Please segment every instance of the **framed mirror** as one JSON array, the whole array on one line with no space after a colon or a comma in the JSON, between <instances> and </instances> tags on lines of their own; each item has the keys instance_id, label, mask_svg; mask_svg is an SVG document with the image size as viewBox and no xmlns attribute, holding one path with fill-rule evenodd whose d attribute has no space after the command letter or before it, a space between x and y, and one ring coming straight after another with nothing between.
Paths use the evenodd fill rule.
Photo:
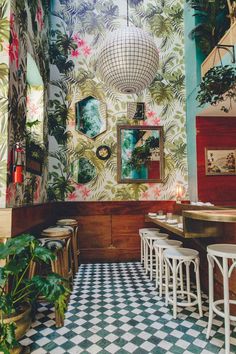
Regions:
<instances>
[{"instance_id":1,"label":"framed mirror","mask_svg":"<svg viewBox=\"0 0 236 354\"><path fill-rule=\"evenodd\" d=\"M122 125L118 125L117 129L118 145L118 183L140 183L159 182L163 182L164 176L164 163L163 140L163 128L154 126L142 126Z\"/></svg>"},{"instance_id":2,"label":"framed mirror","mask_svg":"<svg viewBox=\"0 0 236 354\"><path fill-rule=\"evenodd\" d=\"M107 127L106 107L105 103L91 96L89 96L75 103L76 121L76 130L83 134L92 139L96 138L98 135L106 131Z\"/></svg>"},{"instance_id":3,"label":"framed mirror","mask_svg":"<svg viewBox=\"0 0 236 354\"><path fill-rule=\"evenodd\" d=\"M71 167L70 165L72 179L75 183L84 184L85 184L91 181L95 178L97 173L96 168L91 161L84 157L82 157L72 162Z\"/></svg>"}]
</instances>

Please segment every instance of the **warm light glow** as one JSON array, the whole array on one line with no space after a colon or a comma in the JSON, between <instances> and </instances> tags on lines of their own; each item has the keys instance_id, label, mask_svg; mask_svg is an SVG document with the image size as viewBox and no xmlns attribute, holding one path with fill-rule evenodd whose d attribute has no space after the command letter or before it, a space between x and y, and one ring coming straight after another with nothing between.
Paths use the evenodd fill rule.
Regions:
<instances>
[{"instance_id":1,"label":"warm light glow","mask_svg":"<svg viewBox=\"0 0 236 354\"><path fill-rule=\"evenodd\" d=\"M184 188L182 184L177 184L176 187L176 199L177 201L181 201L184 195Z\"/></svg>"}]
</instances>

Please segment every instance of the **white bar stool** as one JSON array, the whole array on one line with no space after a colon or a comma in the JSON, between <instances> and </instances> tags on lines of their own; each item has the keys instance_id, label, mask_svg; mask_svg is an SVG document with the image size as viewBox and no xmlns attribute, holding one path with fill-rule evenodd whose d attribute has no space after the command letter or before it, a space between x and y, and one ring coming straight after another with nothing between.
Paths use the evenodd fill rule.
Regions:
<instances>
[{"instance_id":1,"label":"white bar stool","mask_svg":"<svg viewBox=\"0 0 236 354\"><path fill-rule=\"evenodd\" d=\"M168 240L158 239L160 240L156 240L153 244L153 247L155 252L156 258L156 288L157 288L159 283L159 294L162 298L162 294L163 286L166 286L166 282L163 282L164 269L163 252L165 249L182 247L182 242L177 240ZM180 280L183 284L182 270L182 266L180 269Z\"/></svg>"},{"instance_id":2,"label":"white bar stool","mask_svg":"<svg viewBox=\"0 0 236 354\"><path fill-rule=\"evenodd\" d=\"M199 264L199 255L198 251L192 249L186 248L169 248L163 252L164 258L166 265L165 270L166 268L166 306L170 302L173 306L173 316L175 320L177 316L177 306L186 307L193 306L198 304L199 314L202 318L202 312L201 291L200 287ZM182 265L185 265L186 271L186 290L178 290L177 277L179 270ZM193 263L196 280L197 295L192 292L190 286L190 267L191 263ZM168 282L170 278L172 272L173 287L173 291L169 293L169 286ZM179 294L183 295L186 294L187 296L187 301L178 301L177 296Z\"/></svg>"},{"instance_id":3,"label":"white bar stool","mask_svg":"<svg viewBox=\"0 0 236 354\"><path fill-rule=\"evenodd\" d=\"M156 228L141 228L140 230L139 228L139 233L141 245L141 255L140 260L142 265L144 262L144 241L143 236L144 236L146 232L151 231L160 232L160 229Z\"/></svg>"},{"instance_id":4,"label":"white bar stool","mask_svg":"<svg viewBox=\"0 0 236 354\"><path fill-rule=\"evenodd\" d=\"M159 240L164 240L168 239L169 235L165 233L162 233L154 231L149 231L145 233L143 237L144 241L144 267L146 271L146 273L147 275L149 271L150 273L150 280L152 280L153 276L153 258L155 255L153 254L154 248L153 250L153 245L154 241Z\"/></svg>"},{"instance_id":5,"label":"white bar stool","mask_svg":"<svg viewBox=\"0 0 236 354\"><path fill-rule=\"evenodd\" d=\"M236 316L230 315L230 304L236 304L236 300L231 300L229 297L229 280L231 276L232 272L236 266L236 244L215 244L207 247L207 253L209 272L209 319L208 324L207 333L206 337L209 338L211 330L213 317L213 312L220 316L224 318L225 330L225 354L230 354L230 320L236 321ZM219 300L214 301L214 275L213 270L215 263L219 268L223 277L223 294L224 298ZM223 304L223 311L218 307Z\"/></svg>"}]
</instances>

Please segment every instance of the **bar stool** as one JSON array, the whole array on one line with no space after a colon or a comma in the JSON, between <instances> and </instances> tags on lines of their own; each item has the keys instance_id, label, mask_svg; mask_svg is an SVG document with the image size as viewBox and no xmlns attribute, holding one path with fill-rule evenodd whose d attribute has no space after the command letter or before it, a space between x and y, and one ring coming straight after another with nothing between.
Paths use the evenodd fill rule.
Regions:
<instances>
[{"instance_id":1,"label":"bar stool","mask_svg":"<svg viewBox=\"0 0 236 354\"><path fill-rule=\"evenodd\" d=\"M62 227L66 226L67 227L71 227L73 232L72 237L72 244L73 262L73 271L74 275L77 273L79 265L78 258L80 253L79 249L78 234L78 221L75 219L60 219L58 220L57 221L57 225Z\"/></svg>"},{"instance_id":2,"label":"bar stool","mask_svg":"<svg viewBox=\"0 0 236 354\"><path fill-rule=\"evenodd\" d=\"M143 237L146 232L149 231L153 231L160 232L160 229L156 228L141 228L140 230L139 228L139 233L141 245L141 258L140 260L142 265L144 262L144 241Z\"/></svg>"},{"instance_id":3,"label":"bar stool","mask_svg":"<svg viewBox=\"0 0 236 354\"><path fill-rule=\"evenodd\" d=\"M155 241L153 245L156 257L156 287L157 289L159 283L159 294L161 298L162 296L162 292L163 286L166 286L166 282L163 282L164 266L163 253L165 249L182 247L182 242L177 240L160 239L156 241ZM182 267L180 267L180 274L181 288L183 288L183 280Z\"/></svg>"},{"instance_id":4,"label":"bar stool","mask_svg":"<svg viewBox=\"0 0 236 354\"><path fill-rule=\"evenodd\" d=\"M41 234L42 238L38 238L41 244L54 252L57 256L55 260L51 262L51 267L52 271L60 275L72 283L73 276L70 259L71 249L70 244L71 246L72 231L68 229L59 227L49 227L51 228L44 229ZM63 317L62 319L59 313L55 308L55 318L56 326L59 327L63 326L64 322ZM29 273L29 277L31 278L35 275L36 271L36 262L31 262Z\"/></svg>"},{"instance_id":5,"label":"bar stool","mask_svg":"<svg viewBox=\"0 0 236 354\"><path fill-rule=\"evenodd\" d=\"M154 231L148 231L144 234L143 238L144 242L144 267L146 271L146 273L147 275L149 271L150 273L150 280L152 280L153 276L153 256L154 258L153 249L153 245L154 241L159 240L164 240L168 239L169 235L165 233L162 233Z\"/></svg>"},{"instance_id":6,"label":"bar stool","mask_svg":"<svg viewBox=\"0 0 236 354\"><path fill-rule=\"evenodd\" d=\"M230 304L236 304L236 300L231 300L229 297L229 280L231 276L232 272L236 266L236 244L215 244L207 247L207 252L209 275L209 318L207 332L206 337L209 338L211 330L213 317L213 312L220 316L224 318L225 332L225 354L230 354L230 320L236 321L236 316L230 315ZM223 277L223 299L218 300L214 300L214 277L213 268L216 263L221 272ZM219 305L223 305L223 310L219 309Z\"/></svg>"},{"instance_id":7,"label":"bar stool","mask_svg":"<svg viewBox=\"0 0 236 354\"><path fill-rule=\"evenodd\" d=\"M163 251L164 259L166 266L165 268L166 272L166 288L166 306L170 302L173 306L173 316L175 320L177 316L177 306L186 307L193 306L198 304L199 314L202 318L202 312L201 291L200 287L199 264L199 255L198 251L192 249L186 248L170 248ZM178 290L177 278L179 270L182 265L185 265L186 271L186 290ZM193 263L196 280L197 295L191 291L190 284L190 267L191 263ZM178 301L177 296L178 294L187 295L187 301ZM169 280L172 273L173 291L169 293Z\"/></svg>"}]
</instances>

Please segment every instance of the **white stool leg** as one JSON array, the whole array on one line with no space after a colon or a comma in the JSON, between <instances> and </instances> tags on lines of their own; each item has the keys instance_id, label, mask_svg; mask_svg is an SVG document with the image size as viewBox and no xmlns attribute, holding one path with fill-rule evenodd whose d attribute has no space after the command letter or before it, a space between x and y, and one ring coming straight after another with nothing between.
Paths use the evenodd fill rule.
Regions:
<instances>
[{"instance_id":1,"label":"white stool leg","mask_svg":"<svg viewBox=\"0 0 236 354\"><path fill-rule=\"evenodd\" d=\"M141 246L140 244L141 248L141 264L145 263L144 262L144 254L143 245L143 241L142 236L140 236Z\"/></svg>"},{"instance_id":2,"label":"white stool leg","mask_svg":"<svg viewBox=\"0 0 236 354\"><path fill-rule=\"evenodd\" d=\"M169 300L169 280L170 274L169 265L169 261L168 261L164 259L165 273L165 305L168 306Z\"/></svg>"},{"instance_id":3,"label":"white stool leg","mask_svg":"<svg viewBox=\"0 0 236 354\"><path fill-rule=\"evenodd\" d=\"M156 290L158 287L158 278L159 274L158 269L159 271L159 262L158 255L158 251L159 250L155 249L156 263L156 276L155 280L156 280L155 284L156 286Z\"/></svg>"},{"instance_id":4,"label":"white stool leg","mask_svg":"<svg viewBox=\"0 0 236 354\"><path fill-rule=\"evenodd\" d=\"M163 252L161 248L159 250L159 296L162 297L163 281L163 261L164 263L163 256Z\"/></svg>"},{"instance_id":5,"label":"white stool leg","mask_svg":"<svg viewBox=\"0 0 236 354\"><path fill-rule=\"evenodd\" d=\"M196 258L195 263L195 270L196 280L197 294L198 302L199 314L201 318L203 315L202 309L201 292L200 282L199 267L199 258Z\"/></svg>"},{"instance_id":6,"label":"white stool leg","mask_svg":"<svg viewBox=\"0 0 236 354\"><path fill-rule=\"evenodd\" d=\"M180 278L180 287L182 294L182 298L184 295L184 289L183 274L183 263L181 263L179 267L181 268L179 268Z\"/></svg>"},{"instance_id":7,"label":"white stool leg","mask_svg":"<svg viewBox=\"0 0 236 354\"><path fill-rule=\"evenodd\" d=\"M223 278L224 298L224 310L225 334L225 354L229 354L230 352L230 313L229 296L229 292L228 273L228 260L227 258L223 258Z\"/></svg>"},{"instance_id":8,"label":"white stool leg","mask_svg":"<svg viewBox=\"0 0 236 354\"><path fill-rule=\"evenodd\" d=\"M213 306L212 306L214 299L214 282L213 273L214 261L212 257L208 254L207 256L208 260L208 268L209 286L209 313L208 326L206 336L207 339L209 339L212 325L213 317Z\"/></svg>"},{"instance_id":9,"label":"white stool leg","mask_svg":"<svg viewBox=\"0 0 236 354\"><path fill-rule=\"evenodd\" d=\"M176 319L177 317L177 272L176 274L177 268L177 263L176 259L173 259L173 318Z\"/></svg>"},{"instance_id":10,"label":"white stool leg","mask_svg":"<svg viewBox=\"0 0 236 354\"><path fill-rule=\"evenodd\" d=\"M187 300L189 304L191 302L190 291L190 262L188 261L185 262L186 268L186 278L187 294Z\"/></svg>"},{"instance_id":11,"label":"white stool leg","mask_svg":"<svg viewBox=\"0 0 236 354\"><path fill-rule=\"evenodd\" d=\"M153 242L154 241L150 240L150 280L152 280L153 276Z\"/></svg>"}]
</instances>

